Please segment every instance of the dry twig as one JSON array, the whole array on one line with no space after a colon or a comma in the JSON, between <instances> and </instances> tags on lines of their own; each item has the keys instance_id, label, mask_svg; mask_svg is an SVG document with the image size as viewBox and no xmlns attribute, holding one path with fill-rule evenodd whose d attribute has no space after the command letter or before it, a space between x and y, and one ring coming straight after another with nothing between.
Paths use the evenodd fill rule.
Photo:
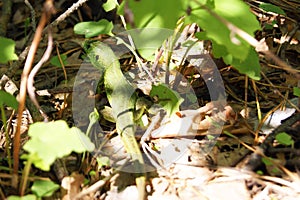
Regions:
<instances>
[{"instance_id":1,"label":"dry twig","mask_svg":"<svg viewBox=\"0 0 300 200\"><path fill-rule=\"evenodd\" d=\"M44 4L44 10L41 17L40 21L35 34L31 45L29 51L25 64L21 77L20 90L19 99L18 116L16 132L14 139L14 148L13 157L14 161L13 172L12 186L16 189L18 182L18 174L19 160L20 142L20 138L21 124L22 114L25 106L25 102L27 89L27 84L28 76L34 61L34 57L41 39L42 35L43 29L49 20L51 16L55 11L53 3L53 0L46 0Z\"/></svg>"}]
</instances>

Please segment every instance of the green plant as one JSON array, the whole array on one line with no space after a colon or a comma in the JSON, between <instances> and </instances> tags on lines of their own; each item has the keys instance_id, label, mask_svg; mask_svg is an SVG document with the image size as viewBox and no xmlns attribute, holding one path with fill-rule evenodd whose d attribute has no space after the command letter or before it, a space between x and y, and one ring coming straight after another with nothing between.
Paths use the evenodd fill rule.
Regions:
<instances>
[{"instance_id":1,"label":"green plant","mask_svg":"<svg viewBox=\"0 0 300 200\"><path fill-rule=\"evenodd\" d=\"M30 136L30 140L22 147L30 154L25 154L21 157L28 161L30 160L35 166L43 170L48 171L52 163L58 158L68 155L73 151L79 153L87 151L93 151L95 145L89 141L91 140L79 129L75 127L69 128L66 122L61 120L57 120L59 121L49 122L50 123L37 122L29 126L28 135Z\"/></svg>"},{"instance_id":2,"label":"green plant","mask_svg":"<svg viewBox=\"0 0 300 200\"><path fill-rule=\"evenodd\" d=\"M59 56L54 56L50 59L50 63L55 66L59 67L63 67L62 66L58 57ZM67 61L67 56L63 54L61 55L61 59L64 65L68 64L67 63L66 59Z\"/></svg>"},{"instance_id":3,"label":"green plant","mask_svg":"<svg viewBox=\"0 0 300 200\"><path fill-rule=\"evenodd\" d=\"M254 32L260 29L259 24L255 17L250 11L249 6L239 0L230 0L226 1L220 0L196 0L192 1L182 0L178 0L176 4L172 0L162 1L155 0L149 1L150 0L141 1L129 0L124 2L119 8L119 13L124 15L126 11L125 4L127 4L128 9L131 11L134 18L134 24L136 28L147 28L151 27L168 28L175 29L177 20L184 15L186 23L197 23L203 30L203 32L198 33L197 37L202 40L211 40L212 42L214 56L223 58L226 63L232 65L241 72L256 80L260 78L260 68L258 56L253 47L244 40L239 37L236 33L236 27L253 36L254 36ZM131 28L129 22L127 27ZM149 38L152 37L149 33Z\"/></svg>"},{"instance_id":4,"label":"green plant","mask_svg":"<svg viewBox=\"0 0 300 200\"><path fill-rule=\"evenodd\" d=\"M173 115L174 114L179 111L179 107L180 105L184 100L185 99L181 98L179 94L168 87L167 85L163 84L159 84L157 85L153 85L151 90L150 93L150 97L155 98L155 101L163 107L166 111L169 116Z\"/></svg>"},{"instance_id":5,"label":"green plant","mask_svg":"<svg viewBox=\"0 0 300 200\"><path fill-rule=\"evenodd\" d=\"M30 140L22 147L29 153L21 155L21 158L26 160L25 165L22 176L21 189L21 195L23 194L25 189L30 169L32 163L38 168L45 171L49 171L51 166L56 159L61 158L68 155L72 152L80 153L94 150L94 145L86 135L79 129L75 127L69 128L66 122L62 120L47 123L41 122L37 122L29 126L28 135L30 136Z\"/></svg>"},{"instance_id":6,"label":"green plant","mask_svg":"<svg viewBox=\"0 0 300 200\"><path fill-rule=\"evenodd\" d=\"M282 15L286 16L286 13L279 7L275 5L268 3L262 3L259 5L259 9L260 8L267 12L271 12Z\"/></svg>"},{"instance_id":7,"label":"green plant","mask_svg":"<svg viewBox=\"0 0 300 200\"><path fill-rule=\"evenodd\" d=\"M6 118L5 111L4 107L5 105L10 107L14 109L15 110L17 110L18 106L18 102L14 96L4 91L0 90L0 105L1 117L3 124L5 135L6 142L5 151L7 152L8 158L8 162L10 169L12 165L11 159L11 155L9 149L9 136L7 127L6 123L7 119Z\"/></svg>"},{"instance_id":8,"label":"green plant","mask_svg":"<svg viewBox=\"0 0 300 200\"><path fill-rule=\"evenodd\" d=\"M7 38L1 37L0 38L0 47L1 45L0 52L0 63L6 64L8 61L17 60L18 58L14 51L15 51L15 41L12 40Z\"/></svg>"},{"instance_id":9,"label":"green plant","mask_svg":"<svg viewBox=\"0 0 300 200\"><path fill-rule=\"evenodd\" d=\"M275 138L277 141L279 143L283 145L290 146L290 145L292 146L294 145L294 141L291 136L284 132L280 132L282 133L278 133Z\"/></svg>"},{"instance_id":10,"label":"green plant","mask_svg":"<svg viewBox=\"0 0 300 200\"><path fill-rule=\"evenodd\" d=\"M300 97L300 88L298 87L294 87L293 90L293 94L296 96Z\"/></svg>"},{"instance_id":11,"label":"green plant","mask_svg":"<svg viewBox=\"0 0 300 200\"><path fill-rule=\"evenodd\" d=\"M185 0L177 0L175 4L173 0L158 1L160 0L147 0L139 1L131 0L123 1L120 6L115 0L108 0L104 6L107 11L116 8L118 9L118 13L122 19L130 14L127 18L126 28L130 29L135 28L166 28L174 30L177 25L178 19L184 16L184 20L186 24L193 23L197 23L203 31L195 35L201 40L208 40L212 41L213 51L215 57L222 57L227 64L230 64L242 73L257 81L260 77L260 67L258 55L252 46L242 38L238 36L237 32L241 30L253 37L255 32L261 28L255 16L251 13L248 5L239 0L195 0L191 1ZM74 33L83 34L87 37L95 36L101 33L111 35L112 25L108 22L103 21L101 22L84 22L80 23L74 27ZM152 49L160 47L165 38L161 37L153 37L153 35L161 33L158 29L157 32L150 32L146 31L142 33L144 41L140 49L146 49L149 45L146 41L150 42ZM145 58L151 59L148 54L139 53ZM266 9L274 9L266 5L261 5ZM278 13L280 11L275 9Z\"/></svg>"},{"instance_id":12,"label":"green plant","mask_svg":"<svg viewBox=\"0 0 300 200\"><path fill-rule=\"evenodd\" d=\"M49 180L35 180L31 188L31 191L39 198L37 199L42 199L42 197L48 197L52 195L58 188L59 190L59 185Z\"/></svg>"},{"instance_id":13,"label":"green plant","mask_svg":"<svg viewBox=\"0 0 300 200\"><path fill-rule=\"evenodd\" d=\"M40 200L44 197L50 197L58 188L59 190L59 185L49 180L36 180L31 187L31 191L35 194L29 194L21 197L19 196L13 196L8 197L8 200Z\"/></svg>"},{"instance_id":14,"label":"green plant","mask_svg":"<svg viewBox=\"0 0 300 200\"><path fill-rule=\"evenodd\" d=\"M103 19L97 22L92 21L86 22L81 22L75 25L74 28L74 32L77 34L83 34L87 38L93 37L101 34L105 34L112 35L111 30L112 32L113 26L112 22L107 21L106 19Z\"/></svg>"}]
</instances>

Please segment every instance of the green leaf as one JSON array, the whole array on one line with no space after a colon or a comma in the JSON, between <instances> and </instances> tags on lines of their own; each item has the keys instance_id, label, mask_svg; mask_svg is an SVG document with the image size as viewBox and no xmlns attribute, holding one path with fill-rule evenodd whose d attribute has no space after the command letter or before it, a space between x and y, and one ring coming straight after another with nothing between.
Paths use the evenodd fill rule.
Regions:
<instances>
[{"instance_id":1,"label":"green leaf","mask_svg":"<svg viewBox=\"0 0 300 200\"><path fill-rule=\"evenodd\" d=\"M6 105L16 110L17 110L18 106L18 102L14 96L7 92L0 90L0 106L2 106Z\"/></svg>"},{"instance_id":2,"label":"green leaf","mask_svg":"<svg viewBox=\"0 0 300 200\"><path fill-rule=\"evenodd\" d=\"M254 48L251 47L249 54L246 58L245 60L240 60L236 58L233 58L232 62L227 64L230 64L237 69L240 73L245 74L254 80L259 80L260 78L260 66L259 59L258 55L254 49Z\"/></svg>"},{"instance_id":3,"label":"green leaf","mask_svg":"<svg viewBox=\"0 0 300 200\"><path fill-rule=\"evenodd\" d=\"M272 158L265 157L267 158L263 157L262 160L263 163L267 166L273 165Z\"/></svg>"},{"instance_id":4,"label":"green leaf","mask_svg":"<svg viewBox=\"0 0 300 200\"><path fill-rule=\"evenodd\" d=\"M44 197L50 197L60 186L49 180L35 180L31 188L32 192L38 196L39 198Z\"/></svg>"},{"instance_id":5,"label":"green leaf","mask_svg":"<svg viewBox=\"0 0 300 200\"><path fill-rule=\"evenodd\" d=\"M100 35L101 34L113 35L113 33L111 32L113 28L113 23L105 19L101 19L100 21L96 22L91 21L87 22L81 22L75 25L74 28L74 32L77 34L81 34L85 35L86 38L88 38Z\"/></svg>"},{"instance_id":6,"label":"green leaf","mask_svg":"<svg viewBox=\"0 0 300 200\"><path fill-rule=\"evenodd\" d=\"M293 94L296 96L300 97L300 88L298 87L294 87L293 90Z\"/></svg>"},{"instance_id":7,"label":"green leaf","mask_svg":"<svg viewBox=\"0 0 300 200\"><path fill-rule=\"evenodd\" d=\"M173 115L174 114L179 111L179 107L180 105L184 100L185 99L181 98L179 94L168 87L167 85L163 84L159 84L157 85L153 85L151 90L150 92L150 96L159 102L157 103L159 104L165 109L169 116Z\"/></svg>"},{"instance_id":8,"label":"green leaf","mask_svg":"<svg viewBox=\"0 0 300 200\"><path fill-rule=\"evenodd\" d=\"M7 38L1 37L0 38L0 47L1 45L0 52L0 63L6 64L9 61L13 60L17 60L18 58L18 57L15 53L15 41Z\"/></svg>"},{"instance_id":9,"label":"green leaf","mask_svg":"<svg viewBox=\"0 0 300 200\"><path fill-rule=\"evenodd\" d=\"M79 129L75 127L69 128L66 122L62 120L57 120L59 121L49 122L50 123L37 122L33 124L29 127L28 135L32 138L24 145L24 149L29 152L29 155L26 155L25 158L32 159L33 164L37 167L48 172L55 159L68 155L73 151L79 153L87 151L93 151L94 145L86 135Z\"/></svg>"},{"instance_id":10,"label":"green leaf","mask_svg":"<svg viewBox=\"0 0 300 200\"><path fill-rule=\"evenodd\" d=\"M97 123L99 119L99 114L96 108L94 108L94 111L89 114L89 123L88 127L86 131L86 135L89 136L91 132L93 125Z\"/></svg>"},{"instance_id":11,"label":"green leaf","mask_svg":"<svg viewBox=\"0 0 300 200\"><path fill-rule=\"evenodd\" d=\"M6 199L9 200L36 200L37 198L35 195L31 194L23 196L22 197L20 196L10 196Z\"/></svg>"},{"instance_id":12,"label":"green leaf","mask_svg":"<svg viewBox=\"0 0 300 200\"><path fill-rule=\"evenodd\" d=\"M152 27L160 28L168 28L175 29L177 20L182 16L185 15L187 24L196 22L205 32L205 38L203 39L213 40L214 45L223 45L227 50L219 56L225 56L229 53L239 60L244 61L249 53L250 49L250 45L248 43L232 33L227 27L210 13L199 5L193 1L177 0L175 4L173 0L157 1L159 0L141 0L143 1L128 0L128 9L132 12L135 28L154 28ZM229 1L219 0L211 1L199 0L199 2L205 5L218 15L223 18L232 23L254 37L254 32L260 28L259 24L255 16L251 13L248 5L239 0L227 0ZM149 36L147 40L142 40L146 42L158 37L151 37ZM127 9L124 8L123 15Z\"/></svg>"},{"instance_id":13,"label":"green leaf","mask_svg":"<svg viewBox=\"0 0 300 200\"><path fill-rule=\"evenodd\" d=\"M134 20L134 24L136 28L166 28L175 29L177 20L184 14L183 5L184 0L176 0L174 3L174 0L166 0L162 1L158 0L143 0L139 1L133 0L128 0L128 7L132 13ZM126 10L124 8L124 13Z\"/></svg>"},{"instance_id":14,"label":"green leaf","mask_svg":"<svg viewBox=\"0 0 300 200\"><path fill-rule=\"evenodd\" d=\"M260 78L260 64L258 55L254 49L255 48L249 47L249 53L244 61L237 58L231 54L227 53L225 56L226 48L226 47L221 45L217 45L213 44L214 54L216 57L220 57L222 53L224 62L231 65L235 68L241 73L245 74L251 78L255 80L259 80Z\"/></svg>"},{"instance_id":15,"label":"green leaf","mask_svg":"<svg viewBox=\"0 0 300 200\"><path fill-rule=\"evenodd\" d=\"M258 170L257 169L256 174L260 175L264 175L264 172L262 170Z\"/></svg>"},{"instance_id":16,"label":"green leaf","mask_svg":"<svg viewBox=\"0 0 300 200\"><path fill-rule=\"evenodd\" d=\"M286 13L279 7L275 5L268 3L262 3L259 5L259 9L260 8L267 12L271 12L282 15L286 16Z\"/></svg>"},{"instance_id":17,"label":"green leaf","mask_svg":"<svg viewBox=\"0 0 300 200\"><path fill-rule=\"evenodd\" d=\"M101 156L96 158L98 166L98 169L102 168L104 166L110 166L110 161L109 157L105 156Z\"/></svg>"},{"instance_id":18,"label":"green leaf","mask_svg":"<svg viewBox=\"0 0 300 200\"><path fill-rule=\"evenodd\" d=\"M226 51L222 54L218 56L225 56L230 53L233 57L242 61L246 59L249 53L250 49L250 45L245 41L232 33L225 25L206 10L204 8L200 8L198 4L193 1L187 2L187 6L190 6L192 11L190 15L186 18L188 22L196 22L205 32L205 39L212 40L214 46L220 45L225 47ZM214 0L214 6L211 11L228 21L249 34L253 37L255 31L260 29L259 23L256 18L254 14L251 13L248 5L243 2L239 0Z\"/></svg>"},{"instance_id":19,"label":"green leaf","mask_svg":"<svg viewBox=\"0 0 300 200\"><path fill-rule=\"evenodd\" d=\"M107 2L102 5L104 6L102 6L105 11L108 12L114 9L118 6L119 6L118 1L116 0L107 0Z\"/></svg>"},{"instance_id":20,"label":"green leaf","mask_svg":"<svg viewBox=\"0 0 300 200\"><path fill-rule=\"evenodd\" d=\"M90 124L96 124L94 123L98 122L99 118L99 114L96 108L94 108L94 111L89 114L89 118Z\"/></svg>"},{"instance_id":21,"label":"green leaf","mask_svg":"<svg viewBox=\"0 0 300 200\"><path fill-rule=\"evenodd\" d=\"M59 59L58 56L53 56L50 61L51 64L58 67L62 67ZM67 56L65 54L61 54L60 56L63 63L65 66L67 63Z\"/></svg>"},{"instance_id":22,"label":"green leaf","mask_svg":"<svg viewBox=\"0 0 300 200\"><path fill-rule=\"evenodd\" d=\"M293 145L294 143L294 141L291 137L291 136L284 132L280 133L278 133L275 138L276 139L278 143L289 146L289 145Z\"/></svg>"},{"instance_id":23,"label":"green leaf","mask_svg":"<svg viewBox=\"0 0 300 200\"><path fill-rule=\"evenodd\" d=\"M132 38L134 42L135 47L143 58L149 61L150 60L154 60L154 54L157 49L162 45L165 40L173 34L174 34L174 31L169 29L155 28L147 28L145 29L136 29L127 31L126 33L130 35Z\"/></svg>"},{"instance_id":24,"label":"green leaf","mask_svg":"<svg viewBox=\"0 0 300 200\"><path fill-rule=\"evenodd\" d=\"M98 175L96 174L98 173L94 170L90 170L92 171L89 171L89 175L92 176Z\"/></svg>"}]
</instances>

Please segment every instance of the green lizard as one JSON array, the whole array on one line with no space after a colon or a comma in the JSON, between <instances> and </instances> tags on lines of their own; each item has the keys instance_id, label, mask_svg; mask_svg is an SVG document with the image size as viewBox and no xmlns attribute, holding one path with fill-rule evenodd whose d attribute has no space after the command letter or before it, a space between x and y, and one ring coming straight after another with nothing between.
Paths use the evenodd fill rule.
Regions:
<instances>
[{"instance_id":1,"label":"green lizard","mask_svg":"<svg viewBox=\"0 0 300 200\"><path fill-rule=\"evenodd\" d=\"M137 174L136 180L136 184L138 189L139 195L139 199L145 199L145 179L144 161L138 144L135 138L135 131L133 111L135 106L136 96L135 90L131 84L127 81L122 72L120 68L120 64L118 59L115 55L111 48L105 44L100 42L93 42L87 52L87 54L93 66L100 70L100 71L104 76L104 84L106 91L108 100L112 108L113 115L116 121L116 127L119 134L122 140L124 146L128 154L130 154L132 160L134 165L134 169Z\"/></svg>"}]
</instances>

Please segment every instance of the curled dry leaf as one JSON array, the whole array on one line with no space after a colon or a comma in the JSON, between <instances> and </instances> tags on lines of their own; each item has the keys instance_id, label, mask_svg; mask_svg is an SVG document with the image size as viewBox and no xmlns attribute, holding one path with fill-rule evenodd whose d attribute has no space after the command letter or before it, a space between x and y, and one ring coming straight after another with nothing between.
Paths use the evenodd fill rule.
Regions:
<instances>
[{"instance_id":1,"label":"curled dry leaf","mask_svg":"<svg viewBox=\"0 0 300 200\"><path fill-rule=\"evenodd\" d=\"M155 130L151 133L152 138L172 137L185 136L194 136L198 134L198 131L204 131L208 130L211 126L222 126L225 122L229 122L230 124L234 124L237 118L237 115L229 105L219 108L220 107L213 102L209 102L204 106L196 110L186 110L178 112L170 118L164 118L161 123L159 128Z\"/></svg>"}]
</instances>

